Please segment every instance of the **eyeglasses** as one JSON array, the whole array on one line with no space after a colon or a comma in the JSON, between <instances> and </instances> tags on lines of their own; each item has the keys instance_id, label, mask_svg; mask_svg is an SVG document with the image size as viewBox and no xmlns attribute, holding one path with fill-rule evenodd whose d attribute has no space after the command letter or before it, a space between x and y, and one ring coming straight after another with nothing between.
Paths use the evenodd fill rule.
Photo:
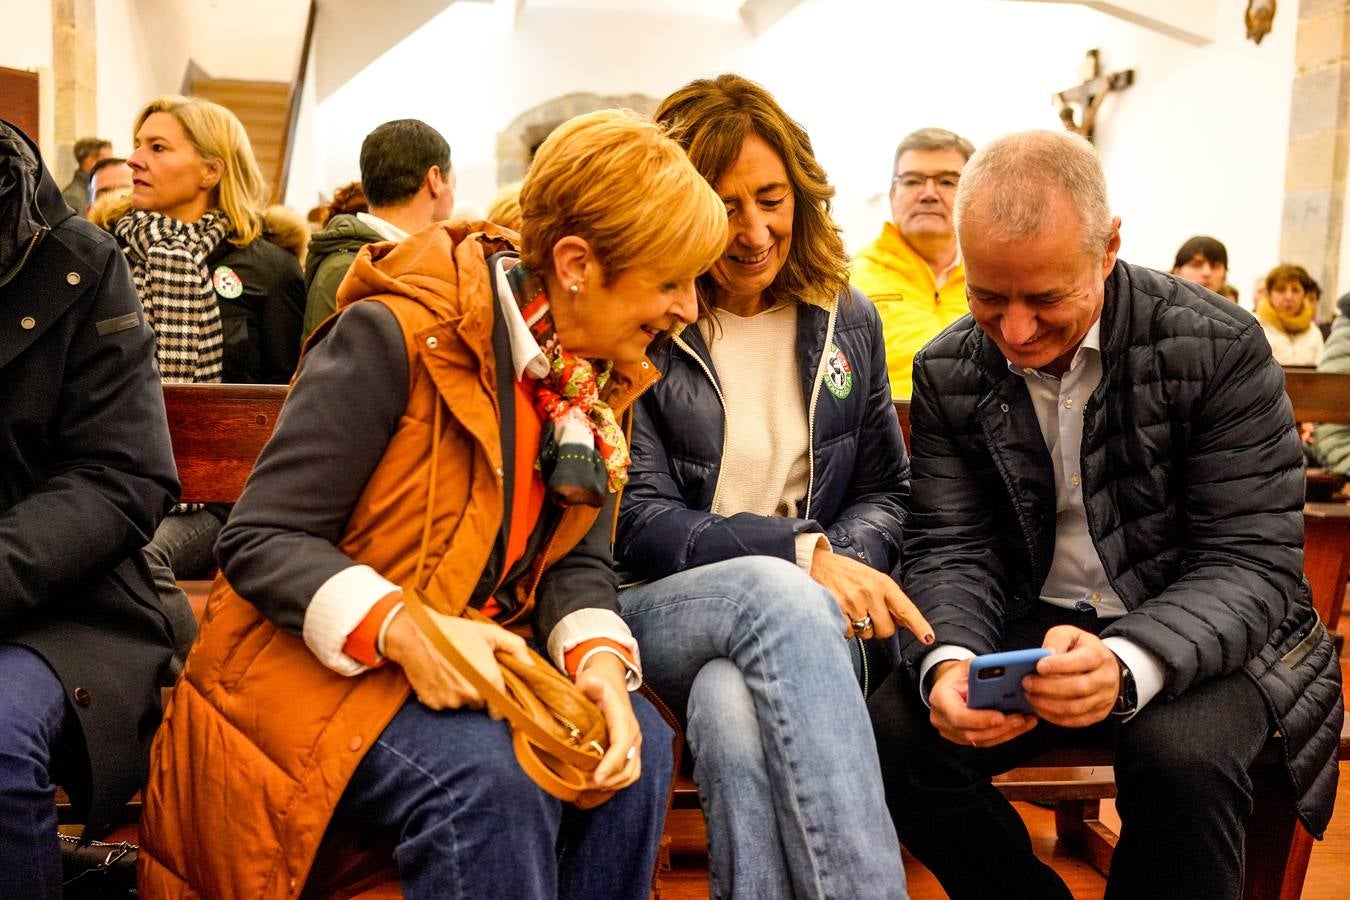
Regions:
<instances>
[{"instance_id":1,"label":"eyeglasses","mask_svg":"<svg viewBox=\"0 0 1350 900\"><path fill-rule=\"evenodd\" d=\"M893 184L898 184L903 191L910 192L916 192L921 190L931 181L940 193L949 194L955 192L959 184L960 173L945 171L931 174L916 172L905 172L895 175L892 180Z\"/></svg>"}]
</instances>

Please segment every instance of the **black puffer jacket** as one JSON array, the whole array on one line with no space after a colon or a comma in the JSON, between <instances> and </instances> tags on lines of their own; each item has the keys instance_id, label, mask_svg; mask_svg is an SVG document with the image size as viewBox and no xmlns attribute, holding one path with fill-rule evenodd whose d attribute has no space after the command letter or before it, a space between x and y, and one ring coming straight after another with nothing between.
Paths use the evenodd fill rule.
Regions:
<instances>
[{"instance_id":1,"label":"black puffer jacket","mask_svg":"<svg viewBox=\"0 0 1350 900\"><path fill-rule=\"evenodd\" d=\"M687 329L674 343L653 349L650 355L663 377L637 402L632 433L630 479L621 499L616 556L627 572L651 580L692 567L748 555L769 555L795 562L794 537L806 531L823 531L835 549L886 573L897 565L908 492L908 463L890 394L879 315L871 301L855 289L841 302L799 303L796 352L812 438L808 496L794 518L743 513L723 517L710 512L720 478L738 475L722 471L724 415L718 378L736 378L736 372L715 373L709 351L697 328Z\"/></svg>"},{"instance_id":2,"label":"black puffer jacket","mask_svg":"<svg viewBox=\"0 0 1350 900\"><path fill-rule=\"evenodd\" d=\"M1254 317L1179 279L1118 261L1106 283L1101 325L1103 379L1084 410L1081 476L1089 527L1109 581L1130 612L1102 632L1128 638L1154 654L1166 669L1161 700L1176 697L1197 683L1244 668L1258 684L1285 739L1286 762L1299 795L1299 813L1311 832L1320 835L1330 817L1337 777L1336 749L1343 715L1339 671L1332 643L1315 617L1302 573L1303 458L1281 372ZM1009 371L1004 357L967 316L946 330L916 357L912 424L913 498L906 530L904 585L936 630L937 640L984 653L998 648L1005 621L1023 614L1038 597L1051 564L1057 508L1052 466L1024 380ZM902 633L906 660L913 663L928 650Z\"/></svg>"}]
</instances>

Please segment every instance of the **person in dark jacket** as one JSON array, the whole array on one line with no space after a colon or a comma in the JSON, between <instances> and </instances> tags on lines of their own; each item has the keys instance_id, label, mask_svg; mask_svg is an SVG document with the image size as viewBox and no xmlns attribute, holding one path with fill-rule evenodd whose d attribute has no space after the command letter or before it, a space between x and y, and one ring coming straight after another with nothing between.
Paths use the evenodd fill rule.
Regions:
<instances>
[{"instance_id":1,"label":"person in dark jacket","mask_svg":"<svg viewBox=\"0 0 1350 900\"><path fill-rule=\"evenodd\" d=\"M397 241L435 222L449 218L454 204L454 180L450 147L440 132L418 119L402 119L383 123L364 138L360 154L361 186L370 210L332 217L312 239L305 278L307 296L303 332L305 340L337 307L337 290L361 246L378 241Z\"/></svg>"},{"instance_id":2,"label":"person in dark jacket","mask_svg":"<svg viewBox=\"0 0 1350 900\"><path fill-rule=\"evenodd\" d=\"M140 552L178 490L160 384L154 366L154 342L116 242L96 227L72 215L33 144L10 124L0 121L0 305L7 311L0 332L0 408L4 408L0 457L0 748L0 890L7 898L62 897L54 784L66 787L91 838L105 834L120 808L145 780L149 742L160 719L159 679L173 646L169 622L160 609Z\"/></svg>"},{"instance_id":3,"label":"person in dark jacket","mask_svg":"<svg viewBox=\"0 0 1350 900\"><path fill-rule=\"evenodd\" d=\"M1279 732L1302 823L1319 836L1329 820L1337 778L1336 747L1344 713L1334 646L1312 608L1302 569L1303 458L1281 372L1254 316L1191 283L1117 260L1120 219L1111 217L1100 161L1085 139L1058 132L1031 132L1000 138L975 155L963 173L957 199L958 233L966 266L971 316L956 322L917 356L912 408L913 494L905 541L904 585L937 630L937 647L907 643L902 667L870 700L889 802L903 844L934 872L952 898L1003 896L1012 884L1022 897L1070 897L1058 875L1034 857L1024 825L989 780L1050 746L1085 741L1111 742L1122 825L1106 893L1121 898L1237 898L1242 892L1245 819L1253 803L1248 769L1271 734ZM1021 683L1033 715L970 708L966 701L971 656L1028 646L1052 650Z\"/></svg>"},{"instance_id":4,"label":"person in dark jacket","mask_svg":"<svg viewBox=\"0 0 1350 900\"><path fill-rule=\"evenodd\" d=\"M638 401L633 430L631 481L622 499L615 556L625 570L650 583L626 589L619 601L641 647L649 681L687 720L695 777L709 825L711 877L716 897L903 897L904 875L894 834L886 822L879 769L853 667L865 661L854 638L890 637L898 624L926 634L927 626L889 575L898 561L908 488L908 465L890 393L879 316L868 298L849 289L844 251L827 206L833 192L804 132L763 88L735 75L693 82L664 100L657 114L726 204L732 232L723 256L700 281L702 316L653 356L664 377Z\"/></svg>"}]
</instances>

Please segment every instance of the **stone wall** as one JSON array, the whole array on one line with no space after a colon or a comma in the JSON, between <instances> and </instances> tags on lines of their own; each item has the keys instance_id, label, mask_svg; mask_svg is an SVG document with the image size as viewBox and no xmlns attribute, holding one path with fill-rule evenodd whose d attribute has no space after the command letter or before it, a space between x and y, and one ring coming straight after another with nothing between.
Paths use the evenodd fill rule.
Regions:
<instances>
[{"instance_id":1,"label":"stone wall","mask_svg":"<svg viewBox=\"0 0 1350 900\"><path fill-rule=\"evenodd\" d=\"M1296 71L1292 88L1289 141L1280 245L1281 261L1303 265L1323 287L1322 316L1332 315L1337 294L1345 207L1347 160L1350 155L1350 0L1301 0L1295 53Z\"/></svg>"},{"instance_id":2,"label":"stone wall","mask_svg":"<svg viewBox=\"0 0 1350 900\"><path fill-rule=\"evenodd\" d=\"M557 125L575 116L601 109L625 108L644 114L652 114L658 103L658 99L641 94L607 95L579 92L565 95L535 106L518 116L497 136L497 173L499 186L521 180L527 171L534 151Z\"/></svg>"}]
</instances>

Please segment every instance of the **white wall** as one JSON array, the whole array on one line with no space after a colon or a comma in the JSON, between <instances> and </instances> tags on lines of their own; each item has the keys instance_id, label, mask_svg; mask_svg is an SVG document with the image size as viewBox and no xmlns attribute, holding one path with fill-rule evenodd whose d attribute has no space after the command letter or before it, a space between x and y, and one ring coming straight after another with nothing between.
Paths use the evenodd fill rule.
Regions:
<instances>
[{"instance_id":1,"label":"white wall","mask_svg":"<svg viewBox=\"0 0 1350 900\"><path fill-rule=\"evenodd\" d=\"M134 6L146 40L141 52L148 50L158 80L179 91L189 58L211 77L269 81L289 81L294 78L309 0L117 0ZM107 0L96 0L101 5Z\"/></svg>"},{"instance_id":2,"label":"white wall","mask_svg":"<svg viewBox=\"0 0 1350 900\"><path fill-rule=\"evenodd\" d=\"M525 110L561 95L581 91L609 94L646 93L659 98L693 77L721 72L750 41L732 5L724 15L714 11L694 16L659 10L640 12L569 8L560 3L526 2L525 13L514 30L493 4L455 3L318 103L316 132L324 150L323 170L317 179L328 193L337 185L359 178L359 147L364 136L379 123L399 117L418 117L439 130L451 144L460 203L482 209L496 192L496 137L510 121ZM321 31L316 51L324 53Z\"/></svg>"},{"instance_id":3,"label":"white wall","mask_svg":"<svg viewBox=\"0 0 1350 900\"><path fill-rule=\"evenodd\" d=\"M98 134L113 142L115 156L127 157L132 149L132 129L134 118L146 101L162 93L176 92L181 88L182 71L186 64L186 48L179 43L171 43L162 39L152 40L157 29L148 19L147 5L136 0L99 0L96 4L98 103Z\"/></svg>"},{"instance_id":4,"label":"white wall","mask_svg":"<svg viewBox=\"0 0 1350 900\"><path fill-rule=\"evenodd\" d=\"M1099 47L1106 71L1134 68L1135 86L1106 100L1099 116L1096 140L1106 170L1113 207L1121 215L1124 259L1167 269L1181 243L1195 233L1210 233L1228 245L1233 283L1249 299L1253 280L1277 262L1296 16L1284 10L1260 48L1245 40L1239 11L1224 9L1213 44L1200 48L1086 8L1052 4L991 2L987 0L808 0L754 44L745 71L772 88L787 110L809 127L818 153L840 191L836 211L851 249L871 240L888 210L886 192L895 143L910 130L930 125L952 128L979 144L1009 130L1061 127L1050 95L1079 82L1077 72L1086 50ZM813 46L813 65L802 63Z\"/></svg>"},{"instance_id":5,"label":"white wall","mask_svg":"<svg viewBox=\"0 0 1350 900\"><path fill-rule=\"evenodd\" d=\"M313 207L331 198L332 185L325 184L320 175L324 171L323 146L317 130L317 79L316 64L317 48L312 46L305 79L301 89L301 98L292 148L292 154L285 195L282 202L303 214Z\"/></svg>"},{"instance_id":6,"label":"white wall","mask_svg":"<svg viewBox=\"0 0 1350 900\"><path fill-rule=\"evenodd\" d=\"M929 125L949 127L979 143L1012 129L1061 127L1050 95L1077 83L1085 51L1099 47L1107 70L1135 68L1135 87L1108 99L1098 119L1098 139L1115 208L1123 218L1124 258L1166 269L1180 243L1195 233L1212 233L1229 247L1233 284L1249 299L1253 281L1277 261L1297 9L1281 10L1274 30L1259 47L1245 39L1240 12L1220 3L1214 43L1199 47L1077 5L965 0L807 0L754 41L736 16L737 3L638 4L638 9L603 0L529 0L514 32L493 4L455 3L317 104L314 133L322 161L311 180L324 190L357 177L359 142L375 124L397 116L418 116L441 130L452 144L462 203L482 206L495 190L495 136L513 117L541 102L575 91L664 94L695 77L735 70L763 82L811 133L817 153L838 189L835 210L851 250L872 239L888 211L885 197L894 145L909 130Z\"/></svg>"},{"instance_id":7,"label":"white wall","mask_svg":"<svg viewBox=\"0 0 1350 900\"><path fill-rule=\"evenodd\" d=\"M294 78L308 4L301 0L142 0L96 0L98 98L98 128L101 135L113 141L116 154L125 156L131 151L131 129L136 114L146 102L159 94L180 92L191 60L210 77L289 82ZM22 0L23 5L42 6L42 0Z\"/></svg>"}]
</instances>

